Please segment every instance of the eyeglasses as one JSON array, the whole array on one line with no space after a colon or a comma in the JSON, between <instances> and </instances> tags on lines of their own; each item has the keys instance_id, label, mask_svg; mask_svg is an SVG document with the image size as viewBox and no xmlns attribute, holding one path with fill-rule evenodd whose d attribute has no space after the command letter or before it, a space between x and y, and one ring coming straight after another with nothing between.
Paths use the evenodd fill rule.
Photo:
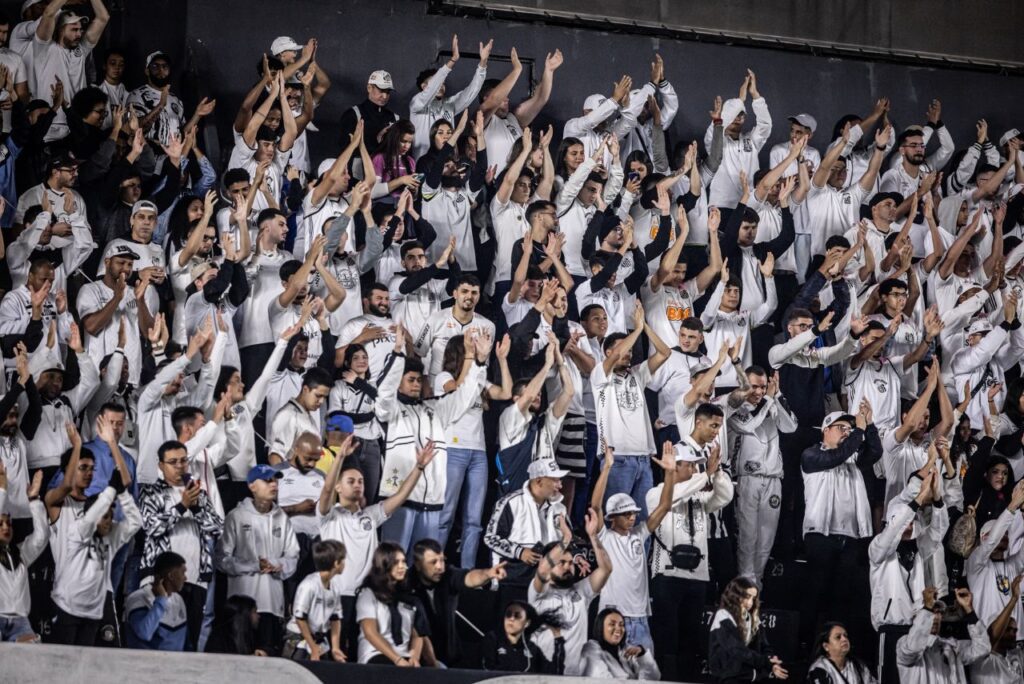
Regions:
<instances>
[{"instance_id":1,"label":"eyeglasses","mask_svg":"<svg viewBox=\"0 0 1024 684\"><path fill-rule=\"evenodd\" d=\"M848 425L844 424L834 424L828 427L835 429L845 434L851 432L852 428Z\"/></svg>"},{"instance_id":2,"label":"eyeglasses","mask_svg":"<svg viewBox=\"0 0 1024 684\"><path fill-rule=\"evenodd\" d=\"M187 465L188 459L184 458L180 459L167 460L163 461L163 464L174 467L182 465Z\"/></svg>"},{"instance_id":3,"label":"eyeglasses","mask_svg":"<svg viewBox=\"0 0 1024 684\"><path fill-rule=\"evenodd\" d=\"M525 612L518 610L510 609L505 612L505 619L521 619L525 617Z\"/></svg>"}]
</instances>

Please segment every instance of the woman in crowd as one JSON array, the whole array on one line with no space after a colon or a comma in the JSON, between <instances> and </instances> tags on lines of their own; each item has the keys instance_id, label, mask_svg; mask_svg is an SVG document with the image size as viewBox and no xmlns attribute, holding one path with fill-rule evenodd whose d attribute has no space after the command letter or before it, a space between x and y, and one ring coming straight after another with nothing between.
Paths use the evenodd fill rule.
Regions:
<instances>
[{"instance_id":1,"label":"woman in crowd","mask_svg":"<svg viewBox=\"0 0 1024 684\"><path fill-rule=\"evenodd\" d=\"M651 651L639 645L630 645L625 642L626 633L624 616L612 606L599 611L593 627L594 638L587 642L582 651L583 664L582 668L583 676L606 679L660 680L660 672Z\"/></svg>"},{"instance_id":2,"label":"woman in crowd","mask_svg":"<svg viewBox=\"0 0 1024 684\"><path fill-rule=\"evenodd\" d=\"M512 601L506 605L500 632L492 631L484 638L481 649L484 670L561 674L564 667L564 640L557 617L548 613L540 616L531 605L524 601ZM549 659L531 638L538 630L545 627L554 635L554 652Z\"/></svg>"}]
</instances>

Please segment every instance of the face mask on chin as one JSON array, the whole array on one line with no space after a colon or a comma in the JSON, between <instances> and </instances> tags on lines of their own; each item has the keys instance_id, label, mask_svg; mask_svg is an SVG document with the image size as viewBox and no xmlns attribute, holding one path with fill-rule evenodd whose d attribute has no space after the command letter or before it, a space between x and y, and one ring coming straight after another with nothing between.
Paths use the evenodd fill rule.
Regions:
<instances>
[{"instance_id":1,"label":"face mask on chin","mask_svg":"<svg viewBox=\"0 0 1024 684\"><path fill-rule=\"evenodd\" d=\"M452 188L462 188L465 184L465 180L460 174L456 174L452 175L442 175L442 186Z\"/></svg>"}]
</instances>

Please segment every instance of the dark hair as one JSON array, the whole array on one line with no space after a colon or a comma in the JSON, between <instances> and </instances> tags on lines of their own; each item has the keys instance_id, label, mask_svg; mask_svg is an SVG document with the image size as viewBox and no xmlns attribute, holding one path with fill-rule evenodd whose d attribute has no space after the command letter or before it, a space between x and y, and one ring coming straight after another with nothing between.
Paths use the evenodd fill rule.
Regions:
<instances>
[{"instance_id":1,"label":"dark hair","mask_svg":"<svg viewBox=\"0 0 1024 684\"><path fill-rule=\"evenodd\" d=\"M54 270L54 265L48 258L40 256L32 259L30 265L29 273L34 274L44 267L49 267Z\"/></svg>"},{"instance_id":2,"label":"dark hair","mask_svg":"<svg viewBox=\"0 0 1024 684\"><path fill-rule=\"evenodd\" d=\"M222 177L222 184L225 191L227 191L231 185L238 183L252 183L252 178L248 172L243 168L233 168L225 171Z\"/></svg>"},{"instance_id":3,"label":"dark hair","mask_svg":"<svg viewBox=\"0 0 1024 684\"><path fill-rule=\"evenodd\" d=\"M836 247L841 247L845 250L850 248L851 246L850 242L842 235L833 235L826 240L825 247L826 252Z\"/></svg>"},{"instance_id":4,"label":"dark hair","mask_svg":"<svg viewBox=\"0 0 1024 684\"><path fill-rule=\"evenodd\" d=\"M278 216L287 219L288 218L286 214L278 209L274 208L268 208L261 211L257 216L256 225L261 226L264 221L270 220Z\"/></svg>"},{"instance_id":5,"label":"dark hair","mask_svg":"<svg viewBox=\"0 0 1024 684\"><path fill-rule=\"evenodd\" d=\"M0 11L0 26L5 25L11 26L11 20L8 14L4 11Z\"/></svg>"},{"instance_id":6,"label":"dark hair","mask_svg":"<svg viewBox=\"0 0 1024 684\"><path fill-rule=\"evenodd\" d=\"M203 413L200 408L193 406L179 406L173 410L171 417L172 427L176 435L180 435L184 427L193 423L198 415Z\"/></svg>"},{"instance_id":7,"label":"dark hair","mask_svg":"<svg viewBox=\"0 0 1024 684\"><path fill-rule=\"evenodd\" d=\"M814 315L808 309L796 307L791 309L788 313L785 321L787 325L794 320L801 318L806 318L814 322Z\"/></svg>"},{"instance_id":8,"label":"dark hair","mask_svg":"<svg viewBox=\"0 0 1024 684\"><path fill-rule=\"evenodd\" d=\"M219 401L223 395L234 374L240 372L238 368L226 365L221 367L214 389L214 402Z\"/></svg>"},{"instance_id":9,"label":"dark hair","mask_svg":"<svg viewBox=\"0 0 1024 684\"><path fill-rule=\"evenodd\" d=\"M188 220L188 208L193 201L198 201L202 203L203 199L191 194L180 197L171 211L168 220L168 246L167 253L169 257L172 246L179 249L183 247L190 233L198 225L198 221L193 222Z\"/></svg>"},{"instance_id":10,"label":"dark hair","mask_svg":"<svg viewBox=\"0 0 1024 684\"><path fill-rule=\"evenodd\" d=\"M532 223L533 217L537 214L552 209L558 210L555 203L545 200L536 200L538 201L531 202L526 209L525 216L527 223Z\"/></svg>"},{"instance_id":11,"label":"dark hair","mask_svg":"<svg viewBox=\"0 0 1024 684\"><path fill-rule=\"evenodd\" d=\"M312 557L314 568L317 572L323 572L331 570L336 562L345 560L347 553L346 548L342 542L335 540L322 540L314 543L312 547Z\"/></svg>"},{"instance_id":12,"label":"dark hair","mask_svg":"<svg viewBox=\"0 0 1024 684\"><path fill-rule=\"evenodd\" d=\"M282 264L279 270L279 277L282 282L286 282L290 280L290 278L298 272L302 266L302 262L295 259L291 259Z\"/></svg>"},{"instance_id":13,"label":"dark hair","mask_svg":"<svg viewBox=\"0 0 1024 684\"><path fill-rule=\"evenodd\" d=\"M745 207L742 217L741 222L744 223L751 223L755 225L758 225L760 221L760 217L758 213L749 207Z\"/></svg>"},{"instance_id":14,"label":"dark hair","mask_svg":"<svg viewBox=\"0 0 1024 684\"><path fill-rule=\"evenodd\" d=\"M73 451L73 449L68 449L61 455L60 464L60 470L65 471L70 463ZM84 446L80 449L79 460L90 460L95 462L95 456L89 448Z\"/></svg>"},{"instance_id":15,"label":"dark hair","mask_svg":"<svg viewBox=\"0 0 1024 684\"><path fill-rule=\"evenodd\" d=\"M187 449L185 445L179 441L175 440L169 440L162 443L158 449L158 458L159 462L164 462L165 456L169 451L181 450L187 452Z\"/></svg>"},{"instance_id":16,"label":"dark hair","mask_svg":"<svg viewBox=\"0 0 1024 684\"><path fill-rule=\"evenodd\" d=\"M465 347L463 335L455 335L448 340L443 353L442 370L444 372L450 373L453 377L458 378L459 372L465 358Z\"/></svg>"},{"instance_id":17,"label":"dark hair","mask_svg":"<svg viewBox=\"0 0 1024 684\"><path fill-rule=\"evenodd\" d=\"M263 75L263 59L267 59L267 66L270 71L281 71L286 67L278 57L266 54L256 62L256 72L261 78Z\"/></svg>"},{"instance_id":18,"label":"dark hair","mask_svg":"<svg viewBox=\"0 0 1024 684\"><path fill-rule=\"evenodd\" d=\"M367 289L367 296L371 292L376 291L380 291L386 294L390 293L388 286L383 283L379 282L375 282Z\"/></svg>"},{"instance_id":19,"label":"dark hair","mask_svg":"<svg viewBox=\"0 0 1024 684\"><path fill-rule=\"evenodd\" d=\"M415 543L412 550L415 563L421 561L427 551L437 554L443 554L443 549L437 540L430 538L424 538Z\"/></svg>"},{"instance_id":20,"label":"dark hair","mask_svg":"<svg viewBox=\"0 0 1024 684\"><path fill-rule=\"evenodd\" d=\"M710 403L702 403L697 409L694 415L694 420L718 417L720 418L724 418L724 411L720 406Z\"/></svg>"},{"instance_id":21,"label":"dark hair","mask_svg":"<svg viewBox=\"0 0 1024 684\"><path fill-rule=\"evenodd\" d=\"M653 170L653 167L650 159L646 153L641 149L635 149L626 157L622 164L623 167L628 175L632 162L638 162L645 166L647 176L651 174ZM663 174L661 178L665 178Z\"/></svg>"},{"instance_id":22,"label":"dark hair","mask_svg":"<svg viewBox=\"0 0 1024 684\"><path fill-rule=\"evenodd\" d=\"M355 353L362 351L368 355L366 348L361 344L352 342L347 346L344 355L343 362L340 368L341 371L351 370L355 372L352 368L352 363ZM362 376L364 380L369 380L370 373L368 369Z\"/></svg>"},{"instance_id":23,"label":"dark hair","mask_svg":"<svg viewBox=\"0 0 1024 684\"><path fill-rule=\"evenodd\" d=\"M390 576L391 570L397 565L399 554L405 555L404 548L392 542L381 542L373 553L371 566L367 575L362 584L362 588L371 591L378 600L386 604L392 604L397 600L400 590L405 588L399 586Z\"/></svg>"},{"instance_id":24,"label":"dark hair","mask_svg":"<svg viewBox=\"0 0 1024 684\"><path fill-rule=\"evenodd\" d=\"M172 551L167 551L159 554L155 559L153 565L153 575L158 578L164 577L172 570L187 563L184 557Z\"/></svg>"},{"instance_id":25,"label":"dark hair","mask_svg":"<svg viewBox=\"0 0 1024 684\"><path fill-rule=\"evenodd\" d=\"M602 347L603 351L607 354L619 340L625 339L627 335L623 333L612 333L606 336L603 342Z\"/></svg>"},{"instance_id":26,"label":"dark hair","mask_svg":"<svg viewBox=\"0 0 1024 684\"><path fill-rule=\"evenodd\" d=\"M501 83L501 79L491 78L484 81L481 86L478 98L478 103L483 103L492 90Z\"/></svg>"},{"instance_id":27,"label":"dark hair","mask_svg":"<svg viewBox=\"0 0 1024 684\"><path fill-rule=\"evenodd\" d=\"M897 137L896 142L896 147L902 146L906 141L908 139L912 137L923 137L924 133L922 129L917 127L909 128L900 133Z\"/></svg>"},{"instance_id":28,"label":"dark hair","mask_svg":"<svg viewBox=\"0 0 1024 684\"><path fill-rule=\"evenodd\" d=\"M265 125L261 125L257 130L255 138L255 142L267 141L276 143L279 138L275 130Z\"/></svg>"},{"instance_id":29,"label":"dark hair","mask_svg":"<svg viewBox=\"0 0 1024 684\"><path fill-rule=\"evenodd\" d=\"M597 310L605 311L604 307L599 304L591 304L584 307L580 312L580 320L582 321L587 319L591 313Z\"/></svg>"},{"instance_id":30,"label":"dark hair","mask_svg":"<svg viewBox=\"0 0 1024 684\"><path fill-rule=\"evenodd\" d=\"M751 589L757 589L756 583L748 577L738 576L731 580L723 590L720 603L720 608L727 611L733 618L742 636L745 631L745 623L742 612L741 601L747 598L747 592ZM749 644L759 629L759 595L754 601L750 614L751 633L745 641Z\"/></svg>"},{"instance_id":31,"label":"dark hair","mask_svg":"<svg viewBox=\"0 0 1024 684\"><path fill-rule=\"evenodd\" d=\"M424 371L424 364L418 359L406 357L404 363L403 375L413 372L423 375Z\"/></svg>"},{"instance_id":32,"label":"dark hair","mask_svg":"<svg viewBox=\"0 0 1024 684\"><path fill-rule=\"evenodd\" d=\"M416 79L416 83L418 88L422 89L423 84L427 82L433 75L437 73L438 69L436 68L430 68L422 70L417 76Z\"/></svg>"},{"instance_id":33,"label":"dark hair","mask_svg":"<svg viewBox=\"0 0 1024 684\"><path fill-rule=\"evenodd\" d=\"M430 127L428 137L428 152L423 156L432 156L431 153L437 154L438 150L434 146L435 137L439 129L442 125L446 125L454 131L456 125L443 118L434 121ZM457 150L455 155L454 159L458 157ZM421 158L420 162L422 165L423 159Z\"/></svg>"},{"instance_id":34,"label":"dark hair","mask_svg":"<svg viewBox=\"0 0 1024 684\"><path fill-rule=\"evenodd\" d=\"M556 174L567 180L570 174L565 164L565 157L569 148L575 145L579 145L585 148L582 141L578 138L569 136L562 139L559 146L555 159L556 169Z\"/></svg>"},{"instance_id":35,"label":"dark hair","mask_svg":"<svg viewBox=\"0 0 1024 684\"><path fill-rule=\"evenodd\" d=\"M699 317L691 316L680 322L680 329L684 328L693 331L703 333L704 331L704 327Z\"/></svg>"},{"instance_id":36,"label":"dark hair","mask_svg":"<svg viewBox=\"0 0 1024 684\"><path fill-rule=\"evenodd\" d=\"M303 376L302 385L303 389L307 387L311 389L322 386L327 387L331 387L332 383L332 379L328 371L318 367L314 367L307 370Z\"/></svg>"},{"instance_id":37,"label":"dark hair","mask_svg":"<svg viewBox=\"0 0 1024 684\"><path fill-rule=\"evenodd\" d=\"M480 288L481 284L479 279L475 274L464 272L455 280L455 289L463 285Z\"/></svg>"},{"instance_id":38,"label":"dark hair","mask_svg":"<svg viewBox=\"0 0 1024 684\"><path fill-rule=\"evenodd\" d=\"M609 253L599 250L593 253L589 260L588 264L591 269L596 268L600 269L604 268L607 263L609 257Z\"/></svg>"},{"instance_id":39,"label":"dark hair","mask_svg":"<svg viewBox=\"0 0 1024 684\"><path fill-rule=\"evenodd\" d=\"M127 409L122 405L111 402L105 402L100 408L97 414L99 416L109 412L116 413L127 414Z\"/></svg>"},{"instance_id":40,"label":"dark hair","mask_svg":"<svg viewBox=\"0 0 1024 684\"><path fill-rule=\"evenodd\" d=\"M104 91L96 87L89 86L79 91L72 98L70 106L72 112L82 119L88 116L97 105L108 101L108 97Z\"/></svg>"},{"instance_id":41,"label":"dark hair","mask_svg":"<svg viewBox=\"0 0 1024 684\"><path fill-rule=\"evenodd\" d=\"M422 243L418 240L412 239L403 242L400 248L400 256L403 260L412 249L425 249ZM387 290L386 286L384 289Z\"/></svg>"},{"instance_id":42,"label":"dark hair","mask_svg":"<svg viewBox=\"0 0 1024 684\"><path fill-rule=\"evenodd\" d=\"M873 330L879 330L884 331L888 328L881 322L877 320L870 320L866 326L864 331L865 333L869 332Z\"/></svg>"},{"instance_id":43,"label":"dark hair","mask_svg":"<svg viewBox=\"0 0 1024 684\"><path fill-rule=\"evenodd\" d=\"M413 160L410 154L400 154L399 149L402 137L406 135L415 135L415 126L409 121L405 119L399 119L389 128L382 141L380 150L383 160L383 180L393 180L400 175L399 167L403 163L408 170L413 167Z\"/></svg>"},{"instance_id":44,"label":"dark hair","mask_svg":"<svg viewBox=\"0 0 1024 684\"><path fill-rule=\"evenodd\" d=\"M225 653L239 655L253 655L257 647L257 632L252 623L252 614L257 611L256 600L246 595L233 595L227 598L215 618L210 639L206 648L206 652Z\"/></svg>"},{"instance_id":45,"label":"dark hair","mask_svg":"<svg viewBox=\"0 0 1024 684\"><path fill-rule=\"evenodd\" d=\"M745 369L745 373L748 375L767 376L768 374L766 370L762 366L756 365L751 365Z\"/></svg>"},{"instance_id":46,"label":"dark hair","mask_svg":"<svg viewBox=\"0 0 1024 684\"><path fill-rule=\"evenodd\" d=\"M895 289L899 289L908 290L908 285L904 281L894 278L888 278L881 283L879 287L879 295L884 296L889 295Z\"/></svg>"},{"instance_id":47,"label":"dark hair","mask_svg":"<svg viewBox=\"0 0 1024 684\"><path fill-rule=\"evenodd\" d=\"M616 645L611 644L604 639L604 624L607 617L614 614L619 615L625 621L624 617L620 610L613 606L608 606L599 611L595 618L592 629L592 634L595 641L601 646L602 650L607 652L618 660L619 658L619 649L625 647L626 634L623 635L623 641Z\"/></svg>"}]
</instances>

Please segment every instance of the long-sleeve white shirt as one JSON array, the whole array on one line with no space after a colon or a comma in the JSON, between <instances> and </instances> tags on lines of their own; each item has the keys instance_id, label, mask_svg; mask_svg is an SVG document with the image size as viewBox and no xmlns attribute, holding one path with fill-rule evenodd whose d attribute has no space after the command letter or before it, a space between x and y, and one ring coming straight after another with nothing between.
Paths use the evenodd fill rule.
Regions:
<instances>
[{"instance_id":1,"label":"long-sleeve white shirt","mask_svg":"<svg viewBox=\"0 0 1024 684\"><path fill-rule=\"evenodd\" d=\"M722 159L719 168L715 173L710 186L709 205L731 209L736 206L742 194L739 175L740 171L746 172L749 184L753 184L753 178L759 167L758 154L769 138L772 128L772 122L767 104L764 98L758 98L751 101L751 107L756 119L756 126L748 133L743 133L735 140L728 135L724 135ZM715 125L709 124L705 134L704 144L707 149L711 148Z\"/></svg>"},{"instance_id":2,"label":"long-sleeve white shirt","mask_svg":"<svg viewBox=\"0 0 1024 684\"><path fill-rule=\"evenodd\" d=\"M429 131L434 122L444 118L454 129L456 117L475 102L488 73L485 66L478 66L468 86L464 89L452 95L437 99L436 95L452 70L445 64L429 79L425 88L414 95L410 104L410 120L414 124L416 131L411 153L414 158L419 158L430 148Z\"/></svg>"}]
</instances>

